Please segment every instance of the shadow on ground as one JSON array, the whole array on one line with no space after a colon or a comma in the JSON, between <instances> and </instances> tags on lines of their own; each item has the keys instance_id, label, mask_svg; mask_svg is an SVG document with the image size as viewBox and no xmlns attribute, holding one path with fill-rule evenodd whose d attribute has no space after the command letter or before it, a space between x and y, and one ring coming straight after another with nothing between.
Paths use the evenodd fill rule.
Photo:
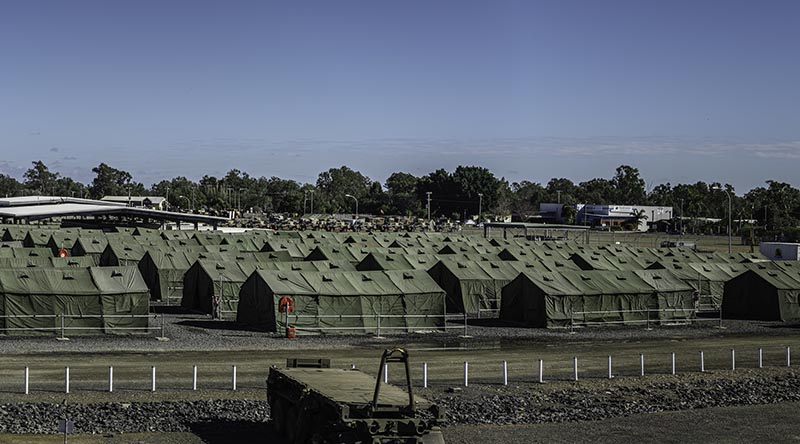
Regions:
<instances>
[{"instance_id":1,"label":"shadow on ground","mask_svg":"<svg viewBox=\"0 0 800 444\"><path fill-rule=\"evenodd\" d=\"M227 330L236 331L259 332L268 332L268 330L264 328L259 328L252 326L247 326L234 321L220 320L204 320L201 319L197 320L186 320L174 323L177 325L201 328L211 330Z\"/></svg>"},{"instance_id":2,"label":"shadow on ground","mask_svg":"<svg viewBox=\"0 0 800 444\"><path fill-rule=\"evenodd\" d=\"M164 305L155 303L151 303L151 312L158 314L185 315L198 315L199 313L190 309L183 307L179 305Z\"/></svg>"},{"instance_id":3,"label":"shadow on ground","mask_svg":"<svg viewBox=\"0 0 800 444\"><path fill-rule=\"evenodd\" d=\"M281 444L288 444L286 438L275 430L270 423L260 422L236 421L227 421L222 420L218 421L201 422L189 424L190 431L203 440L204 443L211 444L250 443Z\"/></svg>"}]
</instances>

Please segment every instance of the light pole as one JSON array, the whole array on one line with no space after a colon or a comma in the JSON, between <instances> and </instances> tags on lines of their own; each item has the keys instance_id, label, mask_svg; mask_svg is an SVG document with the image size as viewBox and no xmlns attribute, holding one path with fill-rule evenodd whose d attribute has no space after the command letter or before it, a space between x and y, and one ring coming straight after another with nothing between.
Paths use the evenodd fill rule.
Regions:
<instances>
[{"instance_id":1,"label":"light pole","mask_svg":"<svg viewBox=\"0 0 800 444\"><path fill-rule=\"evenodd\" d=\"M345 197L348 197L354 199L355 203L355 218L357 221L358 217L358 199L354 196L350 194L346 194Z\"/></svg>"},{"instance_id":2,"label":"light pole","mask_svg":"<svg viewBox=\"0 0 800 444\"><path fill-rule=\"evenodd\" d=\"M183 195L179 195L179 199L181 198L186 199L187 203L187 204L191 205L191 201L187 196Z\"/></svg>"},{"instance_id":3,"label":"light pole","mask_svg":"<svg viewBox=\"0 0 800 444\"><path fill-rule=\"evenodd\" d=\"M430 192L426 192L427 198L427 218L430 223L431 217L431 198L432 192L428 191Z\"/></svg>"},{"instance_id":4,"label":"light pole","mask_svg":"<svg viewBox=\"0 0 800 444\"><path fill-rule=\"evenodd\" d=\"M306 208L308 197L308 191L304 191L303 210L303 215L307 214L306 213Z\"/></svg>"},{"instance_id":5,"label":"light pole","mask_svg":"<svg viewBox=\"0 0 800 444\"><path fill-rule=\"evenodd\" d=\"M729 192L725 189L716 185L715 187L712 187L712 190L719 190L724 191L728 199L728 254L730 255L732 252L732 239L731 241L732 233L731 224L732 220L731 207L731 197Z\"/></svg>"},{"instance_id":6,"label":"light pole","mask_svg":"<svg viewBox=\"0 0 800 444\"><path fill-rule=\"evenodd\" d=\"M479 199L479 209L478 216L479 222L481 221L482 209L482 198L483 194L482 193L478 193Z\"/></svg>"},{"instance_id":7,"label":"light pole","mask_svg":"<svg viewBox=\"0 0 800 444\"><path fill-rule=\"evenodd\" d=\"M313 216L314 212L314 194L315 190L310 190L311 197L310 202L310 212Z\"/></svg>"}]
</instances>

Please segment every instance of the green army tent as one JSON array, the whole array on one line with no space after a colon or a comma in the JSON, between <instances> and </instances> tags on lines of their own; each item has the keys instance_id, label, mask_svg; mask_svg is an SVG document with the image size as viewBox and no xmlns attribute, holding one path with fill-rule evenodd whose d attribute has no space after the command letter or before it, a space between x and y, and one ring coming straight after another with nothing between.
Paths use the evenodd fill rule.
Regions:
<instances>
[{"instance_id":1,"label":"green army tent","mask_svg":"<svg viewBox=\"0 0 800 444\"><path fill-rule=\"evenodd\" d=\"M494 304L500 297L502 286L497 284L493 277L474 262L457 261L442 259L430 268L428 272L434 280L447 293L447 310L451 313L479 313L480 311L491 310L495 308Z\"/></svg>"},{"instance_id":2,"label":"green army tent","mask_svg":"<svg viewBox=\"0 0 800 444\"><path fill-rule=\"evenodd\" d=\"M301 331L325 333L354 333L377 332L380 324L381 331L401 332L438 328L444 324L444 293L429 277L423 276L421 272L348 272L336 273L314 272L283 272L257 270L248 279L241 289L237 320L242 323L261 326L273 331L285 328L284 319L278 311L279 300L283 297L290 297L295 307L289 318L289 324Z\"/></svg>"},{"instance_id":3,"label":"green army tent","mask_svg":"<svg viewBox=\"0 0 800 444\"><path fill-rule=\"evenodd\" d=\"M724 295L722 307L723 317L728 318L769 321L800 322L800 275L795 271L751 269L726 282L724 289Z\"/></svg>"},{"instance_id":4,"label":"green army tent","mask_svg":"<svg viewBox=\"0 0 800 444\"><path fill-rule=\"evenodd\" d=\"M719 310L722 304L725 284L748 269L740 264L718 263L700 263L666 262L658 261L648 268L652 270L661 269L666 269L697 291L698 308L705 310Z\"/></svg>"},{"instance_id":5,"label":"green army tent","mask_svg":"<svg viewBox=\"0 0 800 444\"><path fill-rule=\"evenodd\" d=\"M504 320L536 327L566 327L574 323L610 323L625 324L685 319L694 316L692 289L674 276L669 276L668 272L628 271L609 272L605 271L568 271L561 273L522 273L504 288L500 316Z\"/></svg>"},{"instance_id":6,"label":"green army tent","mask_svg":"<svg viewBox=\"0 0 800 444\"><path fill-rule=\"evenodd\" d=\"M167 251L156 251L152 250L146 252L137 265L149 289L153 300L165 301L166 303L179 302L182 297L183 289L183 280L184 274L198 258L215 259L220 258L219 254L189 252Z\"/></svg>"},{"instance_id":7,"label":"green army tent","mask_svg":"<svg viewBox=\"0 0 800 444\"><path fill-rule=\"evenodd\" d=\"M356 267L357 271L375 271L398 270L411 270L415 268L406 255L394 254L368 253Z\"/></svg>"},{"instance_id":8,"label":"green army tent","mask_svg":"<svg viewBox=\"0 0 800 444\"><path fill-rule=\"evenodd\" d=\"M181 304L182 307L219 317L235 316L237 309L240 289L242 285L253 271L258 268L259 263L251 263L202 259L196 261L186 272L184 276Z\"/></svg>"},{"instance_id":9,"label":"green army tent","mask_svg":"<svg viewBox=\"0 0 800 444\"><path fill-rule=\"evenodd\" d=\"M136 267L92 267L79 269L64 268L58 269L29 268L0 270L0 309L5 316L2 327L7 334L24 335L60 332L62 321L66 334L109 334L144 333L148 325L149 297L148 290ZM143 317L131 317L136 314Z\"/></svg>"},{"instance_id":10,"label":"green army tent","mask_svg":"<svg viewBox=\"0 0 800 444\"><path fill-rule=\"evenodd\" d=\"M0 257L15 258L44 257L53 257L53 255L49 248L0 248Z\"/></svg>"}]
</instances>

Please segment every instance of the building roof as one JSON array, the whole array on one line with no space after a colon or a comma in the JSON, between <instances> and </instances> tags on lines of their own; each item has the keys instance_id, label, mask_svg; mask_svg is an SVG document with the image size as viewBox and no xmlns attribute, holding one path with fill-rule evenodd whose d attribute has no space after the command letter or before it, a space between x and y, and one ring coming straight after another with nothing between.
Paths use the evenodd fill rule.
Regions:
<instances>
[{"instance_id":1,"label":"building roof","mask_svg":"<svg viewBox=\"0 0 800 444\"><path fill-rule=\"evenodd\" d=\"M130 201L133 202L142 202L148 200L154 205L158 205L162 202L166 200L165 197L157 196L104 196L100 201L109 202L113 202L126 203Z\"/></svg>"},{"instance_id":2,"label":"building roof","mask_svg":"<svg viewBox=\"0 0 800 444\"><path fill-rule=\"evenodd\" d=\"M130 207L120 203L96 200L46 196L25 196L0 199L0 217L28 220L37 220L73 216L115 215L129 217L138 217L159 220L206 223L214 225L228 221L225 218L187 213L179 213Z\"/></svg>"}]
</instances>

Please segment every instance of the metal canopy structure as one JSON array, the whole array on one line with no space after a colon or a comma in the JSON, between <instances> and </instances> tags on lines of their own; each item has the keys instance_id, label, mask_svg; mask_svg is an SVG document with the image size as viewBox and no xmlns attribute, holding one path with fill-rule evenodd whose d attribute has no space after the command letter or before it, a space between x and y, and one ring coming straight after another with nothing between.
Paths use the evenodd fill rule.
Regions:
<instances>
[{"instance_id":1,"label":"metal canopy structure","mask_svg":"<svg viewBox=\"0 0 800 444\"><path fill-rule=\"evenodd\" d=\"M216 228L220 223L224 223L228 220L220 217L195 214L171 212L131 207L119 203L104 201L63 197L41 196L26 196L0 199L0 216L4 223L11 221L16 223L75 216L113 216L121 218L175 222L179 224L185 222L197 224L204 223Z\"/></svg>"},{"instance_id":2,"label":"metal canopy structure","mask_svg":"<svg viewBox=\"0 0 800 444\"><path fill-rule=\"evenodd\" d=\"M528 240L563 240L565 241L582 239L585 244L589 244L589 227L573 225L553 224L544 224L513 222L509 223L503 222L488 222L483 224L484 234L484 238L488 238L492 236L492 228L501 229L503 234L503 239L507 239L510 231L512 237L522 237Z\"/></svg>"}]
</instances>

